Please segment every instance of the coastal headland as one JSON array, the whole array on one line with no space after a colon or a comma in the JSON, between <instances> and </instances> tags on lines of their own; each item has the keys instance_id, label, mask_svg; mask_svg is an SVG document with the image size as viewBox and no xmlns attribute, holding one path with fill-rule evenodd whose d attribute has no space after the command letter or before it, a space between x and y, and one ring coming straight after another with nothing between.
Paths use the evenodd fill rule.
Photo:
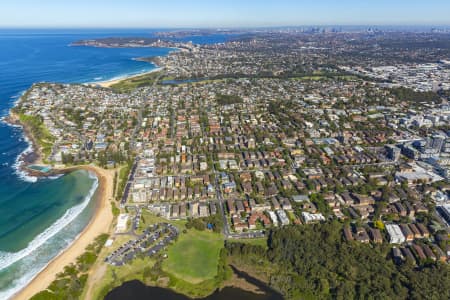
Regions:
<instances>
[{"instance_id":1,"label":"coastal headland","mask_svg":"<svg viewBox=\"0 0 450 300\"><path fill-rule=\"evenodd\" d=\"M4 119L5 122L14 126L20 126L24 132L24 136L27 138L32 150L26 153L22 153L18 158L22 163L20 167L21 168L27 165L37 163L35 164L39 164L43 163L42 158L42 151L37 139L33 134L32 131L33 130L31 126L25 122L21 121L19 115L11 110L9 116Z\"/></svg>"},{"instance_id":2,"label":"coastal headland","mask_svg":"<svg viewBox=\"0 0 450 300\"><path fill-rule=\"evenodd\" d=\"M107 170L91 165L78 166L69 168L55 167L45 175L28 167L34 165L45 165L50 151L43 151L44 147L43 142L47 141L40 132L36 135L36 127L41 127L41 123L37 124L24 122L23 111L12 111L7 121L13 124L22 126L25 134L32 146L33 151L28 155L22 155L19 159L24 162L20 168L31 176L49 176L68 173L81 169L95 173L99 180L99 187L95 195L97 203L95 214L88 225L72 244L57 256L23 289L15 295L12 299L28 299L48 288L57 277L58 273L62 272L66 266L76 262L78 257L84 253L87 246L94 241L96 237L103 233L111 233L114 216L113 216L110 199L113 198L115 170ZM185 242L190 243L192 260L194 268L190 271L178 265L177 261L183 260L182 244L174 246L170 255L172 259L165 263L156 281L141 280L151 286L163 286L193 297L202 297L211 294L218 289L226 287L234 287L257 294L262 292L254 285L236 275L232 275L228 267L223 272L217 273L221 266L226 264L224 258L219 255L223 249L223 240L218 233L197 232L191 230L183 235ZM148 72L103 82L97 82L89 83L90 86L96 85L116 91L134 89L142 85L147 86L155 84L165 73L161 71L165 68L158 68ZM82 298L93 299L103 291L98 289L110 285L108 279L112 268L104 264L103 259L99 259L97 263L88 271L89 277ZM208 259L208 267L204 269L201 252L204 251L204 247L212 247L212 255ZM154 216L146 218L144 224L150 224L154 220ZM137 269L133 271L139 278L144 270ZM180 230L185 228L185 222L178 222ZM103 258L110 249L105 249L99 257ZM167 278L171 278L171 284L167 285ZM150 259L151 264L156 261ZM117 284L115 281L111 288ZM126 276L119 280L125 280ZM116 244L123 240L119 239Z\"/></svg>"},{"instance_id":3,"label":"coastal headland","mask_svg":"<svg viewBox=\"0 0 450 300\"><path fill-rule=\"evenodd\" d=\"M37 118L32 116L23 114L14 107L10 111L9 115L3 119L5 122L12 125L21 127L25 138L29 144L29 148L18 157L17 171L33 178L46 177L70 173L79 170L85 170L94 174L98 179L98 188L94 195L96 203L95 213L86 227L71 244L48 263L33 279L30 283L12 297L12 299L29 299L41 291L46 290L51 283L56 279L58 273L62 272L66 266L76 262L78 257L86 251L86 247L90 245L99 235L106 233L110 233L113 222L113 216L111 204L113 197L115 185L114 177L117 169L106 169L93 165L80 165L67 167L63 165L57 166L52 166L49 172L44 173L29 167L34 166L44 166L48 165L47 160L52 151L53 145L53 141L50 134L44 124ZM139 79L161 71L163 68L158 67L150 71L102 82L97 82L89 83L92 85L98 85L107 88L123 81ZM137 58L137 60L152 62L149 58ZM27 96L26 92L23 97Z\"/></svg>"},{"instance_id":4,"label":"coastal headland","mask_svg":"<svg viewBox=\"0 0 450 300\"><path fill-rule=\"evenodd\" d=\"M113 217L110 200L112 199L114 191L114 175L116 170L113 169L107 170L94 165L85 165L66 167L53 167L49 173L43 173L30 168L28 166L45 164L45 155L43 149L42 140L35 135L36 127L21 119L21 116L13 111L11 111L9 116L4 120L10 124L22 127L25 136L30 144L31 151L25 152L17 159L21 162L18 166L20 172L24 172L29 176L37 177L46 176L51 176L70 173L79 170L85 170L94 174L98 179L98 188L94 195L96 203L96 207L94 215L86 227L72 243L69 247L64 250L59 254L44 268L37 274L29 284L12 297L15 299L28 299L41 291L46 289L53 281L58 273L62 272L68 264L75 263L77 258L84 253L86 248L95 238L104 233L109 233L112 225Z\"/></svg>"},{"instance_id":5,"label":"coastal headland","mask_svg":"<svg viewBox=\"0 0 450 300\"><path fill-rule=\"evenodd\" d=\"M30 169L29 166L33 164L43 164L45 159L42 148L42 141L37 138L34 133L36 129L28 123L23 121L18 113L11 111L9 116L4 120L10 124L23 127L24 134L30 143L31 151L23 153L18 159L20 163L18 166L20 172L24 172L30 176L36 177L45 176L50 176L70 173L79 170L85 170L94 174L98 179L98 188L94 195L96 203L96 207L94 215L86 227L72 243L69 247L64 250L51 261L33 279L29 284L12 297L15 299L29 299L34 295L47 288L56 277L56 275L64 270L64 267L72 263L76 262L77 257L84 253L87 246L99 235L110 231L113 218L110 201L112 199L114 190L114 174L115 170L106 170L93 165L84 165L69 167L59 167L53 168L46 174Z\"/></svg>"}]
</instances>

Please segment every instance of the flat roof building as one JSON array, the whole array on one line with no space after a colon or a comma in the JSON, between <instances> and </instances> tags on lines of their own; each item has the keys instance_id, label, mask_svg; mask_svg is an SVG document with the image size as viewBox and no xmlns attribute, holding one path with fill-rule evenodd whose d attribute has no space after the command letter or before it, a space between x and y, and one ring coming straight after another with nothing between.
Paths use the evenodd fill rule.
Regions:
<instances>
[{"instance_id":1,"label":"flat roof building","mask_svg":"<svg viewBox=\"0 0 450 300\"><path fill-rule=\"evenodd\" d=\"M129 218L129 215L127 214L120 214L118 218L116 229L116 232L122 232L126 231L127 227L127 223Z\"/></svg>"},{"instance_id":2,"label":"flat roof building","mask_svg":"<svg viewBox=\"0 0 450 300\"><path fill-rule=\"evenodd\" d=\"M288 223L290 223L288 218L284 210L277 210L276 212L280 221L280 222L283 226L288 225L290 224Z\"/></svg>"},{"instance_id":3,"label":"flat roof building","mask_svg":"<svg viewBox=\"0 0 450 300\"><path fill-rule=\"evenodd\" d=\"M400 244L405 242L405 238L399 226L395 224L388 224L385 226L387 231L390 238L390 243L393 244Z\"/></svg>"},{"instance_id":4,"label":"flat roof building","mask_svg":"<svg viewBox=\"0 0 450 300\"><path fill-rule=\"evenodd\" d=\"M320 213L315 214L306 212L302 212L302 216L304 220L305 223L311 223L316 222L325 221L325 217Z\"/></svg>"}]
</instances>

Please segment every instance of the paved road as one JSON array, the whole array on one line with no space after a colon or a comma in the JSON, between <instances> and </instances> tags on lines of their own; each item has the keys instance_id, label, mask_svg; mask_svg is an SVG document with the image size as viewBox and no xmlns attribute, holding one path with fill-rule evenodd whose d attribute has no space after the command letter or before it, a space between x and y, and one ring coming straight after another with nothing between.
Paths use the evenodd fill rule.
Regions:
<instances>
[{"instance_id":1,"label":"paved road","mask_svg":"<svg viewBox=\"0 0 450 300\"><path fill-rule=\"evenodd\" d=\"M218 176L216 175L220 174L216 171L215 166L212 167L214 168L215 182L216 195L219 205L219 209L222 217L223 223L223 233L227 239L230 235L228 220L227 217L225 213L225 201L223 198L218 180Z\"/></svg>"},{"instance_id":2,"label":"paved road","mask_svg":"<svg viewBox=\"0 0 450 300\"><path fill-rule=\"evenodd\" d=\"M145 99L143 99L147 96L141 91L140 93L141 101L142 104L139 110L138 109L137 124L132 133L130 140L130 148L133 149L135 145L135 138L141 127L142 122L143 118L142 116L144 108L145 108ZM153 90L157 84L162 77L164 75L160 74L156 79L149 90L145 91L147 93L151 92L152 88Z\"/></svg>"},{"instance_id":3,"label":"paved road","mask_svg":"<svg viewBox=\"0 0 450 300\"><path fill-rule=\"evenodd\" d=\"M265 237L265 232L262 230L258 230L260 231L255 231L238 233L234 233L229 235L228 238L239 239L246 239L257 238L261 238Z\"/></svg>"},{"instance_id":4,"label":"paved road","mask_svg":"<svg viewBox=\"0 0 450 300\"><path fill-rule=\"evenodd\" d=\"M134 180L134 176L137 168L137 164L138 164L140 158L138 157L136 157L132 167L128 176L127 182L120 202L120 206L123 207L124 207L126 202L128 201L129 193L132 184Z\"/></svg>"}]
</instances>

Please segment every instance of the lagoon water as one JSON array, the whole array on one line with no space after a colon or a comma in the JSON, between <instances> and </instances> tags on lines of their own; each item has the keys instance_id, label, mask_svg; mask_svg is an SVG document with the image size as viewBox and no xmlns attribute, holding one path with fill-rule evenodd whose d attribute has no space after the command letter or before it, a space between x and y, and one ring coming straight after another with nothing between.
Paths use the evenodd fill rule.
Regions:
<instances>
[{"instance_id":1,"label":"lagoon water","mask_svg":"<svg viewBox=\"0 0 450 300\"><path fill-rule=\"evenodd\" d=\"M17 157L29 147L20 128L12 127L0 121L0 299L7 299L25 285L53 258L70 244L88 223L95 209L95 203L92 199L97 186L97 179L85 171L79 171L57 178L37 180L25 177L17 172ZM132 60L137 57L166 55L171 49L142 48L138 49L108 49L84 47L68 47L70 43L77 40L114 36L150 36L152 31L86 30L81 31L35 30L0 30L0 117L6 116L19 95L36 82L48 82L81 83L106 80L151 70L156 67L149 63Z\"/></svg>"}]
</instances>

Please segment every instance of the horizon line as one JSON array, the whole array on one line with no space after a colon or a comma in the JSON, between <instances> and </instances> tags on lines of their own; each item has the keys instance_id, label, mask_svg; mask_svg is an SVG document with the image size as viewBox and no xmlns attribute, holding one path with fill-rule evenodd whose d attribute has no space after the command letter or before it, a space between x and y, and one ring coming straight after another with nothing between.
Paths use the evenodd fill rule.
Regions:
<instances>
[{"instance_id":1,"label":"horizon line","mask_svg":"<svg viewBox=\"0 0 450 300\"><path fill-rule=\"evenodd\" d=\"M120 29L124 30L151 29L165 29L169 30L176 29L194 30L205 29L225 30L266 29L293 28L316 27L379 27L402 28L406 27L427 28L450 28L450 23L448 24L314 24L292 25L270 25L240 26L160 26L162 27L154 26L146 26L142 27L134 26L125 27L107 26L96 26L92 27L88 26L0 26L0 29L30 29L34 30L45 29L54 29L58 30L71 29L91 29L95 30L102 29Z\"/></svg>"}]
</instances>

